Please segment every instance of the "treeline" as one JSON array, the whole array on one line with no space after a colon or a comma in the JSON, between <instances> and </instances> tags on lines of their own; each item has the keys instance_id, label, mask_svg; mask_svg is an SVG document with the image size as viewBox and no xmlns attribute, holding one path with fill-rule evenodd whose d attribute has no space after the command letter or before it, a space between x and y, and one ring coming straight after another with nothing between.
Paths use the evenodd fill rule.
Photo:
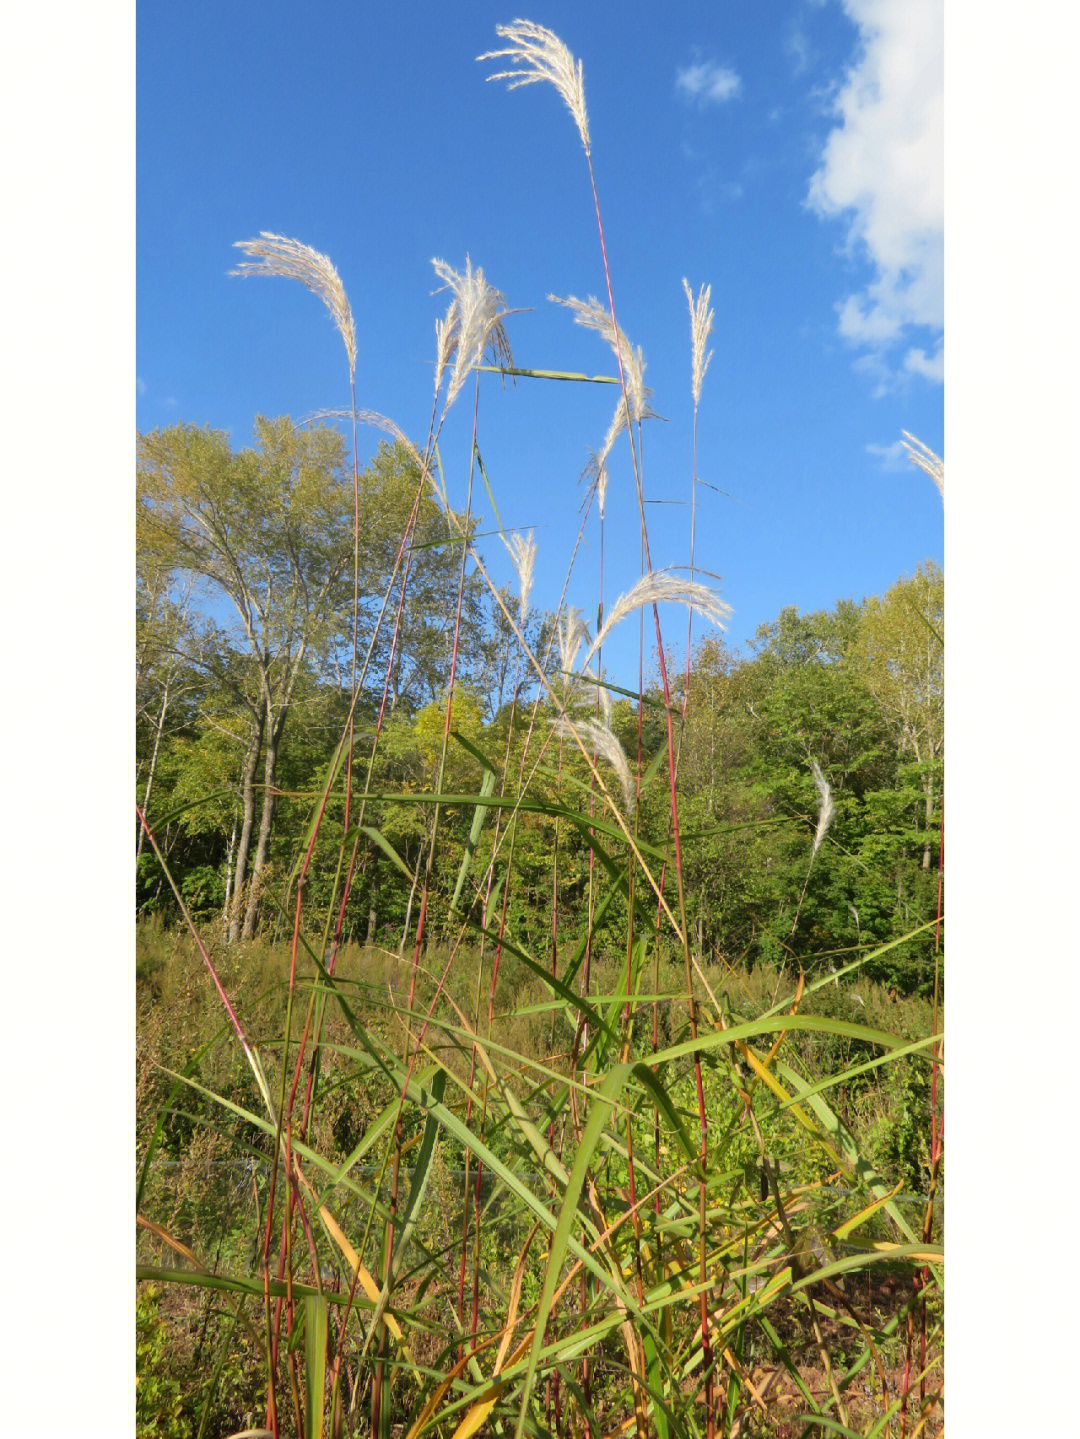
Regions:
<instances>
[{"instance_id":1,"label":"treeline","mask_svg":"<svg viewBox=\"0 0 1080 1439\"><path fill-rule=\"evenodd\" d=\"M190 912L223 943L280 927L317 798L334 774L319 850L306 877L305 913L329 914L357 845L344 935L398 949L414 926L430 853L428 939L448 938L453 896L477 928L505 910L506 934L549 964L579 931L593 892L587 835L592 818L593 860L619 873L625 840L603 831L604 812L576 743L531 718L537 688L504 613L467 565L457 623L462 546L404 448L385 444L356 482L338 431L259 419L254 448L233 453L225 434L183 425L138 437L137 798ZM757 632L748 657L705 639L674 693L686 916L705 954L735 964L799 962L809 969L835 967L931 923L937 910L943 755L943 574L930 562L878 598L804 616L789 608ZM661 695L649 692L642 706L611 694L610 727L646 778L633 809L634 832L661 868L670 844L666 727ZM925 987L934 968L932 927L870 961L870 975L906 993ZM525 635L557 687L567 685L566 623L532 612ZM177 913L172 891L139 825L137 902L142 913ZM502 794L543 799L547 813L521 806L510 844L504 825L491 885L476 893L494 843ZM626 947L627 904L618 894L596 926L596 946ZM442 761L445 698L456 622L459 641L450 744ZM832 818L823 842L813 850L822 800L811 769L815 762L829 787ZM340 751L356 675L350 764ZM403 554L400 539L415 508L411 543ZM438 847L428 844L440 793ZM357 795L370 794L357 832Z\"/></svg>"}]
</instances>

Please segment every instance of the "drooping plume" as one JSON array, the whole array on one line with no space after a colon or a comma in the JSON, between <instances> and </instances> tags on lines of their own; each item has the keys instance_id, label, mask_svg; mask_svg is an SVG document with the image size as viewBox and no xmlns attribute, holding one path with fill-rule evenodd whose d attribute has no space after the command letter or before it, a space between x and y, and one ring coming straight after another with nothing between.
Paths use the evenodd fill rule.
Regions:
<instances>
[{"instance_id":1,"label":"drooping plume","mask_svg":"<svg viewBox=\"0 0 1080 1439\"><path fill-rule=\"evenodd\" d=\"M454 295L444 320L436 326L438 350L436 373L436 392L451 357L454 361L446 403L447 410L456 398L469 372L482 362L485 352L489 352L495 361L510 366L512 358L509 342L502 322L508 312L505 308L505 295L486 283L482 269L473 270L467 256L465 273L458 273L441 259L431 261L439 277Z\"/></svg>"},{"instance_id":2,"label":"drooping plume","mask_svg":"<svg viewBox=\"0 0 1080 1439\"><path fill-rule=\"evenodd\" d=\"M904 438L904 448L911 462L929 475L943 499L944 495L944 464L941 458L907 431L902 431Z\"/></svg>"},{"instance_id":3,"label":"drooping plume","mask_svg":"<svg viewBox=\"0 0 1080 1439\"><path fill-rule=\"evenodd\" d=\"M626 813L632 813L634 806L634 795L632 778L628 760L619 740L606 724L596 720L579 721L571 719L564 715L557 720L554 727L556 733L577 737L587 750L591 750L605 759L615 771L620 783Z\"/></svg>"},{"instance_id":4,"label":"drooping plume","mask_svg":"<svg viewBox=\"0 0 1080 1439\"><path fill-rule=\"evenodd\" d=\"M298 241L268 232L260 232L260 238L234 243L253 259L238 266L231 274L244 277L258 275L279 276L298 280L321 299L327 307L344 342L348 358L351 382L355 377L356 353L355 328L351 309L339 274L328 257Z\"/></svg>"},{"instance_id":5,"label":"drooping plume","mask_svg":"<svg viewBox=\"0 0 1080 1439\"><path fill-rule=\"evenodd\" d=\"M713 325L714 311L709 308L711 286L701 287L696 303L688 282L684 276L682 282L690 310L692 343L692 391L695 408L699 405L703 379L714 352L705 353L705 346Z\"/></svg>"},{"instance_id":6,"label":"drooping plume","mask_svg":"<svg viewBox=\"0 0 1080 1439\"><path fill-rule=\"evenodd\" d=\"M811 773L820 798L819 816L811 856L811 864L822 842L835 814L835 808L830 787L817 761L811 759Z\"/></svg>"},{"instance_id":7,"label":"drooping plume","mask_svg":"<svg viewBox=\"0 0 1080 1439\"><path fill-rule=\"evenodd\" d=\"M732 610L712 589L700 583L686 580L665 571L656 571L641 578L630 591L618 599L584 656L585 664L603 644L614 627L635 610L647 604L660 603L684 603L722 629Z\"/></svg>"},{"instance_id":8,"label":"drooping plume","mask_svg":"<svg viewBox=\"0 0 1080 1439\"><path fill-rule=\"evenodd\" d=\"M643 382L646 365L641 347L634 348L622 329L613 324L609 311L592 295L584 302L571 295L564 299L551 293L549 300L572 310L577 323L600 334L622 364L624 374L631 421L636 423L646 418L657 418L648 404L653 392ZM614 434L609 430L609 439L612 444L620 428L625 425L625 414L619 415L625 409L620 402L613 425ZM606 442L606 449L610 449L610 444Z\"/></svg>"},{"instance_id":9,"label":"drooping plume","mask_svg":"<svg viewBox=\"0 0 1080 1439\"><path fill-rule=\"evenodd\" d=\"M496 34L511 43L507 48L486 53L478 57L479 61L508 57L517 68L490 75L489 80L508 79L510 89L540 81L550 82L556 88L571 112L587 155L591 154L588 119L585 105L582 62L575 60L568 48L553 32L537 24L519 19L508 26L496 25Z\"/></svg>"}]
</instances>

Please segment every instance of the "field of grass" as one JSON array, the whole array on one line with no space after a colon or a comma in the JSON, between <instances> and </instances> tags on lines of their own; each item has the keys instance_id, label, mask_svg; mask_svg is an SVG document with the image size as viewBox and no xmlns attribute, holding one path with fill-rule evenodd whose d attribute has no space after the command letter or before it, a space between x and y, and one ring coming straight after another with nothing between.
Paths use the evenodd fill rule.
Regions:
<instances>
[{"instance_id":1,"label":"field of grass","mask_svg":"<svg viewBox=\"0 0 1080 1439\"><path fill-rule=\"evenodd\" d=\"M617 324L580 69L551 32L518 21L500 29L511 86L536 80L555 86L580 134L599 237L603 301L564 301L614 352L617 406L590 493L603 523L608 455L627 442L641 527L642 576L591 635L578 612L564 609L543 653L524 633L537 550L530 537L500 532L519 578L516 597L491 589L537 688L520 763L470 749L482 776L470 793L445 789L447 753L466 742L454 730L457 629L431 791L377 796L381 806L426 806L425 861L411 874L369 811L369 784L383 721L361 737L355 713L377 637L355 630L351 709L322 791L289 798L310 808L304 847L273 903L289 937L283 943L211 944L175 896L186 927L139 930L139 1424L144 1435L436 1435L673 1436L935 1433L941 1421L941 1084L938 1005L881 991L862 973L882 952L862 946L825 974L707 959L688 919L677 768L690 672L689 629L681 700L657 608L674 601L715 622L727 609L689 563L689 578L654 569L648 539L640 427L650 413L641 359ZM467 570L488 577L471 537L478 444L460 481L444 473L437 444L443 418L484 364L511 366L503 297L474 270L438 265L453 298L437 336L436 398L427 439L416 446L392 420L354 408L339 417L356 426L374 423L408 451L461 549L458 619ZM551 894L553 952L532 950L508 920L519 828L541 816L557 859L560 827L572 826L589 851L581 913L561 913L557 867ZM659 657L664 739L652 760L628 752L613 731L600 650L613 625L641 616ZM358 856L374 847L414 885L400 952L341 943ZM279 236L245 242L246 272L300 279L332 312L354 377L355 337L349 300L328 257ZM386 699L409 570L410 517L376 625L394 634L382 692ZM446 813L464 814L469 824L452 896L431 884ZM708 363L709 292L688 290L695 418ZM791 894L792 933L834 810L829 781L812 761L819 810L801 891ZM538 782L562 781L564 753L587 767L556 804ZM307 899L310 872L332 874L331 900L317 912ZM171 885L168 862L145 819L146 845ZM609 909L627 916L615 942L604 926ZM658 795L664 820L654 833L644 818ZM323 834L329 809L343 819L331 844Z\"/></svg>"}]
</instances>

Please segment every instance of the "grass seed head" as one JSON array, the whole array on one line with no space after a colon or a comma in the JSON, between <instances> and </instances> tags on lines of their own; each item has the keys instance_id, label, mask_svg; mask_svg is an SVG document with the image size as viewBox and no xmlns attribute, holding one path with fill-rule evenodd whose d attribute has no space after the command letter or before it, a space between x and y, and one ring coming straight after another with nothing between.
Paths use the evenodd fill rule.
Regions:
<instances>
[{"instance_id":1,"label":"grass seed head","mask_svg":"<svg viewBox=\"0 0 1080 1439\"><path fill-rule=\"evenodd\" d=\"M922 442L908 432L903 430L904 442L903 447L912 463L927 473L944 499L944 464L942 458L938 456Z\"/></svg>"},{"instance_id":2,"label":"grass seed head","mask_svg":"<svg viewBox=\"0 0 1080 1439\"><path fill-rule=\"evenodd\" d=\"M327 256L298 241L268 232L260 232L260 238L235 243L235 248L240 248L253 259L240 265L229 274L245 277L256 275L279 276L298 280L321 299L329 310L346 348L352 381L355 376L356 354L355 328L351 309L341 279L335 267Z\"/></svg>"},{"instance_id":3,"label":"grass seed head","mask_svg":"<svg viewBox=\"0 0 1080 1439\"><path fill-rule=\"evenodd\" d=\"M631 422L657 417L648 404L653 392L644 383L643 377L646 365L641 347L634 348L622 329L614 324L609 311L592 295L584 302L571 295L565 299L551 294L549 300L572 310L575 316L575 322L600 334L623 365ZM625 423L625 406L620 402L613 427L605 444L606 452Z\"/></svg>"},{"instance_id":4,"label":"grass seed head","mask_svg":"<svg viewBox=\"0 0 1080 1439\"><path fill-rule=\"evenodd\" d=\"M711 588L698 582L685 580L666 571L656 571L639 579L631 590L617 600L585 655L586 664L615 627L632 612L647 604L660 603L683 603L720 628L724 628L732 609Z\"/></svg>"},{"instance_id":5,"label":"grass seed head","mask_svg":"<svg viewBox=\"0 0 1080 1439\"><path fill-rule=\"evenodd\" d=\"M703 379L712 357L712 350L705 356L705 345L713 326L714 312L709 306L711 286L702 286L695 303L688 281L684 277L682 282L690 309L692 344L692 391L695 408L699 405Z\"/></svg>"},{"instance_id":6,"label":"grass seed head","mask_svg":"<svg viewBox=\"0 0 1080 1439\"><path fill-rule=\"evenodd\" d=\"M591 750L606 760L614 770L619 780L626 812L632 813L634 806L634 793L632 777L627 757L617 737L605 723L595 720L581 721L573 720L564 715L555 724L555 733L578 738L586 750Z\"/></svg>"},{"instance_id":7,"label":"grass seed head","mask_svg":"<svg viewBox=\"0 0 1080 1439\"><path fill-rule=\"evenodd\" d=\"M486 283L482 269L473 270L467 255L465 273L457 273L443 260L433 259L432 263L445 288L452 289L454 297L444 320L436 329L439 350L436 374L437 389L452 355L454 362L446 403L447 410L456 398L469 372L482 362L485 352L490 353L495 362L511 366L513 362L509 342L502 322L508 312L505 308L505 295Z\"/></svg>"},{"instance_id":8,"label":"grass seed head","mask_svg":"<svg viewBox=\"0 0 1080 1439\"><path fill-rule=\"evenodd\" d=\"M513 532L508 540L503 536L503 541L512 559L518 576L520 588L519 615L523 625L529 612L529 598L533 581L537 546L533 539L533 533L531 529L525 538L518 532Z\"/></svg>"},{"instance_id":9,"label":"grass seed head","mask_svg":"<svg viewBox=\"0 0 1080 1439\"><path fill-rule=\"evenodd\" d=\"M478 61L507 58L517 67L488 76L489 80L508 79L510 89L540 81L550 82L560 94L571 112L587 155L591 154L589 130L584 94L582 62L575 60L568 48L553 32L532 22L517 19L509 26L496 25L496 35L510 42L507 48L486 53L478 57Z\"/></svg>"},{"instance_id":10,"label":"grass seed head","mask_svg":"<svg viewBox=\"0 0 1080 1439\"><path fill-rule=\"evenodd\" d=\"M561 668L565 673L574 670L574 662L582 643L588 640L588 633L581 610L575 606L570 606L558 621L557 630L557 638Z\"/></svg>"},{"instance_id":11,"label":"grass seed head","mask_svg":"<svg viewBox=\"0 0 1080 1439\"><path fill-rule=\"evenodd\" d=\"M820 798L819 816L811 856L812 860L822 842L835 814L835 807L830 787L817 760L811 760L811 773Z\"/></svg>"}]
</instances>

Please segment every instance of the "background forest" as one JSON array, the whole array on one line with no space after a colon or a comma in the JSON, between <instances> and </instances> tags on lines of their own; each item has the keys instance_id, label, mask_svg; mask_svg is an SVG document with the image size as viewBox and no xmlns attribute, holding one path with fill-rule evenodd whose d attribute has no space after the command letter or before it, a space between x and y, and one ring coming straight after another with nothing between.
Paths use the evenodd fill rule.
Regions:
<instances>
[{"instance_id":1,"label":"background forest","mask_svg":"<svg viewBox=\"0 0 1080 1439\"><path fill-rule=\"evenodd\" d=\"M137 793L191 912L222 942L282 933L281 900L305 842L309 797L324 785L350 703L353 593L353 486L342 436L329 426L300 429L284 419L256 421L256 446L234 453L222 434L183 425L140 437L137 645ZM916 929L935 916L943 763L943 574L928 561L883 594L808 615L789 608L758 630L748 656L729 650L715 630L697 644L676 693L689 686L677 766L680 812L691 842L685 859L689 914L707 953L731 963L799 961L812 972ZM416 525L412 568L384 713L379 713L392 629L383 627L358 710L357 739L383 731L369 789L421 796L432 791L443 727L460 553L434 500L426 497ZM465 741L450 748L443 789L468 794L482 782L482 753L519 765L535 683L515 660L515 637L474 570L466 582L452 729ZM344 935L396 948L405 942L434 807L381 803L375 797L355 876ZM514 930L537 946L549 930L553 887L567 934L580 922L588 848L574 827L539 815L522 824L510 908ZM384 442L360 478L359 606L373 620L381 601L416 487L416 465L401 448ZM869 974L902 994L927 993L932 980L931 944L925 935L869 963ZM446 810L431 880L434 893L450 901L468 838L470 813ZM176 903L139 829L139 913L176 918ZM545 799L573 801L588 785L586 768L569 750L539 776ZM816 760L831 788L835 810L827 840L807 877L807 839L817 824L819 798L810 768ZM640 744L646 769L666 741L658 682L640 708ZM611 724L628 756L638 751L637 698L614 695ZM331 846L306 876L314 904L325 905L336 873ZM641 834L663 842L667 801L654 789L638 816ZM537 652L547 651L555 617L533 612L527 626ZM626 911L615 904L597 938L619 950ZM323 834L340 839L341 813L329 808ZM476 841L480 864L492 840L488 829Z\"/></svg>"}]
</instances>

